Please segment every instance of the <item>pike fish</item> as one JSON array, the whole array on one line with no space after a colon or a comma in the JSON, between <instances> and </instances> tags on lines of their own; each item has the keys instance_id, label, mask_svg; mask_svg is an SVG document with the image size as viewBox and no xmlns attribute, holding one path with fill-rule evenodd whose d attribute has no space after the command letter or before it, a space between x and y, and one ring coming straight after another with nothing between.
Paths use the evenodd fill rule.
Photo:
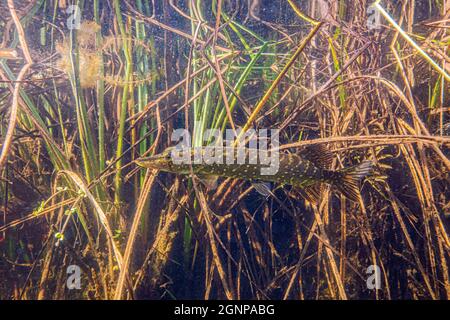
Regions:
<instances>
[{"instance_id":1,"label":"pike fish","mask_svg":"<svg viewBox=\"0 0 450 320\"><path fill-rule=\"evenodd\" d=\"M290 185L297 188L306 199L314 203L318 202L323 184L331 185L351 201L358 202L360 195L360 180L370 173L372 166L372 162L367 160L363 161L359 164L334 171L329 169L333 160L333 155L323 145L306 147L301 153L279 153L278 170L272 174L261 174L261 168L268 167L267 160L263 163L260 156L254 156L259 152L254 152L250 149L245 149L245 163L237 161L238 151L223 147L221 156L225 159L231 154L232 163L225 161L218 163L207 163L203 161L197 164L195 160L196 153L203 155L207 152L205 148L190 149L191 163L178 163L172 159L174 148L170 147L160 154L154 156L138 158L136 162L139 166L179 174L190 174L192 165L192 172L207 186L218 177L223 177L243 179L252 182L258 192L268 195L261 183L268 182ZM213 152L212 156L217 156Z\"/></svg>"}]
</instances>

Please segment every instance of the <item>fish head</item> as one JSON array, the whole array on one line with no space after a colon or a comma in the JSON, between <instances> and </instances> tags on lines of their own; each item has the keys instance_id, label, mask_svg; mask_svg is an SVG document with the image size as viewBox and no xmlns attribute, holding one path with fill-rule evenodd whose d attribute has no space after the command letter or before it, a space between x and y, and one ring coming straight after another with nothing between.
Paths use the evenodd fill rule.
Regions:
<instances>
[{"instance_id":1,"label":"fish head","mask_svg":"<svg viewBox=\"0 0 450 320\"><path fill-rule=\"evenodd\" d=\"M190 172L190 168L189 164L179 160L180 155L179 152L183 152L175 147L169 147L161 153L153 156L140 158L135 161L139 166L147 168L154 169L162 171L183 174L187 174ZM189 151L188 157L192 156L191 155L191 151Z\"/></svg>"},{"instance_id":2,"label":"fish head","mask_svg":"<svg viewBox=\"0 0 450 320\"><path fill-rule=\"evenodd\" d=\"M173 147L169 147L159 154L147 157L142 157L137 159L136 162L139 166L147 168L159 170L169 172L176 172L175 167L173 163L172 157L172 153Z\"/></svg>"}]
</instances>

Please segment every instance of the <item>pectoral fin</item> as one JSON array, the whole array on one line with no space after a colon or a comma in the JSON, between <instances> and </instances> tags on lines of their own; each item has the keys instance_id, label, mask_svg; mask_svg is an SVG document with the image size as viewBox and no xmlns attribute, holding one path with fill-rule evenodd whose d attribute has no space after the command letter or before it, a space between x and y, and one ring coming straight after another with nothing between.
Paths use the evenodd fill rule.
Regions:
<instances>
[{"instance_id":1,"label":"pectoral fin","mask_svg":"<svg viewBox=\"0 0 450 320\"><path fill-rule=\"evenodd\" d=\"M217 188L218 182L218 178L217 176L199 175L198 176L198 177L202 184L209 190L213 190Z\"/></svg>"},{"instance_id":2,"label":"pectoral fin","mask_svg":"<svg viewBox=\"0 0 450 320\"><path fill-rule=\"evenodd\" d=\"M271 194L271 187L270 183L264 182L253 182L252 185L256 191L265 197L269 197Z\"/></svg>"}]
</instances>

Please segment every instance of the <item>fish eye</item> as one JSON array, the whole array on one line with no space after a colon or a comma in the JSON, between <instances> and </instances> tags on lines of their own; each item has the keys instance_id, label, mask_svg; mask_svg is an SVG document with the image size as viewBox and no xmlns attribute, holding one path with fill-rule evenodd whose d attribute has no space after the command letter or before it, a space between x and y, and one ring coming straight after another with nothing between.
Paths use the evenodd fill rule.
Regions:
<instances>
[{"instance_id":1,"label":"fish eye","mask_svg":"<svg viewBox=\"0 0 450 320\"><path fill-rule=\"evenodd\" d=\"M163 154L162 154L165 160L170 160L172 157L172 151L176 150L176 148L174 147L169 147L164 150Z\"/></svg>"}]
</instances>

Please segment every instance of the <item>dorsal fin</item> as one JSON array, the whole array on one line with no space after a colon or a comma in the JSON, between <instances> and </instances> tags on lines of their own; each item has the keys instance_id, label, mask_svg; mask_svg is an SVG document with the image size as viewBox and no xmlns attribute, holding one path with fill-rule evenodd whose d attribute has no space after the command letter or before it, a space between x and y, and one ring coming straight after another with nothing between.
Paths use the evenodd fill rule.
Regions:
<instances>
[{"instance_id":1,"label":"dorsal fin","mask_svg":"<svg viewBox=\"0 0 450 320\"><path fill-rule=\"evenodd\" d=\"M319 144L315 145L307 146L299 152L300 156L316 165L316 166L324 169L328 169L331 167L334 157L333 153L328 150L324 144Z\"/></svg>"}]
</instances>

